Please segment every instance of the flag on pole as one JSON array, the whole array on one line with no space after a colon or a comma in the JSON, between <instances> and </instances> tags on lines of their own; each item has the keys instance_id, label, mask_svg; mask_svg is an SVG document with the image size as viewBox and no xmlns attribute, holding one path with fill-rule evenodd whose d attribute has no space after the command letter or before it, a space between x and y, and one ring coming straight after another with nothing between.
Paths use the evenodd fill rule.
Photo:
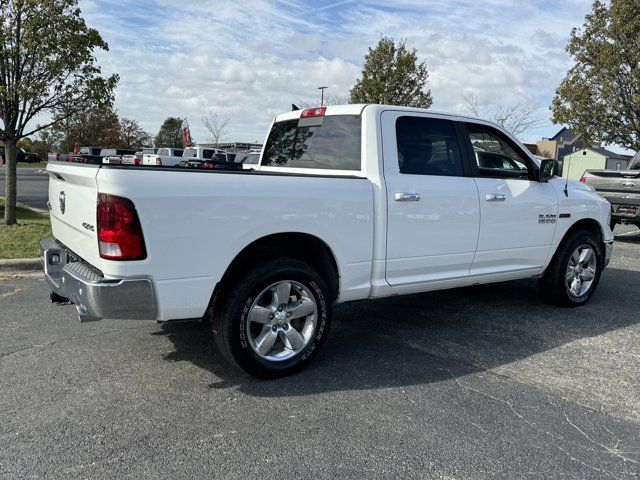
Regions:
<instances>
[{"instance_id":1,"label":"flag on pole","mask_svg":"<svg viewBox=\"0 0 640 480\"><path fill-rule=\"evenodd\" d=\"M192 146L192 142L191 135L188 122L186 118L184 118L182 122L181 128L182 142L184 148Z\"/></svg>"}]
</instances>

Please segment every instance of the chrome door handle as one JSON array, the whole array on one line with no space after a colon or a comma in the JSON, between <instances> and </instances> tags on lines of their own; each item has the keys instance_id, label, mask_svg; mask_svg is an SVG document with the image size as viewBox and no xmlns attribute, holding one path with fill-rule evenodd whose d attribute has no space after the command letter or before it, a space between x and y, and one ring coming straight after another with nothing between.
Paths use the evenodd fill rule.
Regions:
<instances>
[{"instance_id":1,"label":"chrome door handle","mask_svg":"<svg viewBox=\"0 0 640 480\"><path fill-rule=\"evenodd\" d=\"M485 198L487 202L488 201L505 201L508 195L504 194L486 194Z\"/></svg>"},{"instance_id":2,"label":"chrome door handle","mask_svg":"<svg viewBox=\"0 0 640 480\"><path fill-rule=\"evenodd\" d=\"M394 197L395 201L419 201L420 199L420 194L416 193L395 193Z\"/></svg>"}]
</instances>

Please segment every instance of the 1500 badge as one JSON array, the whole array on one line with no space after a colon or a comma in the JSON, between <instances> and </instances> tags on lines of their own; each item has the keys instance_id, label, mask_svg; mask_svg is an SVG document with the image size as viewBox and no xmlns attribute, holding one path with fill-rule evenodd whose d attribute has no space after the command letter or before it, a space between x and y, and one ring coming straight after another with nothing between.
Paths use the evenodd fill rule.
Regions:
<instances>
[{"instance_id":1,"label":"1500 badge","mask_svg":"<svg viewBox=\"0 0 640 480\"><path fill-rule=\"evenodd\" d=\"M539 214L539 218L538 220L539 224L551 224L556 223L557 215L553 214Z\"/></svg>"}]
</instances>

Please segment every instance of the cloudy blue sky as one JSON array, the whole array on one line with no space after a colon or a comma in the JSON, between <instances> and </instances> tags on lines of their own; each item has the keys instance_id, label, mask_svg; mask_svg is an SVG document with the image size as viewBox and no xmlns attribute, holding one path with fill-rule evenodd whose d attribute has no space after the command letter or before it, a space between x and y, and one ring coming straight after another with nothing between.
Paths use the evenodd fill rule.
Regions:
<instances>
[{"instance_id":1,"label":"cloudy blue sky","mask_svg":"<svg viewBox=\"0 0 640 480\"><path fill-rule=\"evenodd\" d=\"M100 30L111 50L98 56L105 73L118 72L121 78L116 95L116 107L121 115L138 120L147 130L155 134L166 115L188 117L196 141L208 140L200 119L210 111L229 116L231 130L228 140L248 141L263 140L271 118L300 100L317 98L317 86L326 84L333 95L346 95L360 73L365 52L383 35L406 39L409 46L417 48L420 57L427 61L435 110L465 112L463 94L473 92L484 105L510 105L520 102L539 104L539 116L549 119L549 101L571 62L564 49L572 27L581 25L591 1L511 0L363 0L359 1L231 0L79 0L87 23ZM525 134L525 141L554 134L557 128L548 119L543 127Z\"/></svg>"}]
</instances>

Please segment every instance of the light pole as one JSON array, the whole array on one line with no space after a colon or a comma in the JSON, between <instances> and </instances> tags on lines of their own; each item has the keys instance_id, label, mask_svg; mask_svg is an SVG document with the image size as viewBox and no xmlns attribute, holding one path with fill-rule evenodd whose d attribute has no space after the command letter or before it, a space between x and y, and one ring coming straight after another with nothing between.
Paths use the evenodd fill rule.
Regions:
<instances>
[{"instance_id":1,"label":"light pole","mask_svg":"<svg viewBox=\"0 0 640 480\"><path fill-rule=\"evenodd\" d=\"M324 106L324 90L328 88L327 86L321 86L317 88L321 90L321 107Z\"/></svg>"}]
</instances>

